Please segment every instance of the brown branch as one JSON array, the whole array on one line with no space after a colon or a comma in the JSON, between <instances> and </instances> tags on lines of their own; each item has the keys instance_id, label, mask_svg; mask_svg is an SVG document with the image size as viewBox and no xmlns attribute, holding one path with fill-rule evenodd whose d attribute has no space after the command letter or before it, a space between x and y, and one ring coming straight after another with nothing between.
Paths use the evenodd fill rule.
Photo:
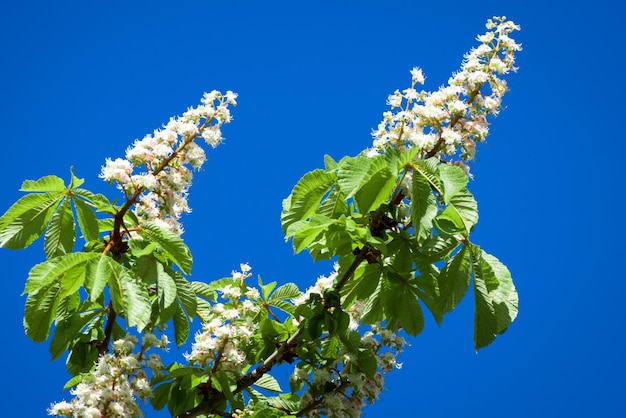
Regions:
<instances>
[{"instance_id":1,"label":"brown branch","mask_svg":"<svg viewBox=\"0 0 626 418\"><path fill-rule=\"evenodd\" d=\"M98 344L98 353L100 356L104 354L108 351L108 347L110 342L113 330L113 327L116 321L117 315L115 311L111 302L110 302L106 309L107 313L107 322L105 326L105 331L104 329L105 336L103 340Z\"/></svg>"}]
</instances>

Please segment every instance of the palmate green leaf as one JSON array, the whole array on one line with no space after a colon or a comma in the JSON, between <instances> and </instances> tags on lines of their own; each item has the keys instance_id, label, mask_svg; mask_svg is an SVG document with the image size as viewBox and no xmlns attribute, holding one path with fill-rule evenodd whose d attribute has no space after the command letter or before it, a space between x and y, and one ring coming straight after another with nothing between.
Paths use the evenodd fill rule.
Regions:
<instances>
[{"instance_id":1,"label":"palmate green leaf","mask_svg":"<svg viewBox=\"0 0 626 418\"><path fill-rule=\"evenodd\" d=\"M43 194L29 194L22 197L5 212L0 219L0 248L17 249L22 249L27 247L41 235L55 208L64 196L62 193L45 193Z\"/></svg>"},{"instance_id":2,"label":"palmate green leaf","mask_svg":"<svg viewBox=\"0 0 626 418\"><path fill-rule=\"evenodd\" d=\"M427 179L415 172L412 178L412 193L410 206L411 216L414 232L417 242L421 244L424 240L430 236L433 225L433 221L438 212L438 208L435 197L432 192L430 184Z\"/></svg>"},{"instance_id":3,"label":"palmate green leaf","mask_svg":"<svg viewBox=\"0 0 626 418\"><path fill-rule=\"evenodd\" d=\"M72 201L76 210L77 218L80 229L84 237L85 241L90 241L97 240L99 236L99 231L98 220L92 208L88 206L82 199L72 198Z\"/></svg>"},{"instance_id":4,"label":"palmate green leaf","mask_svg":"<svg viewBox=\"0 0 626 418\"><path fill-rule=\"evenodd\" d=\"M135 327L141 332L150 321L151 311L151 305L149 295L145 283L140 279L135 277L122 265L114 261L111 263L105 263L110 269L111 274L108 281L111 299L114 308L125 320L128 326Z\"/></svg>"},{"instance_id":5,"label":"palmate green leaf","mask_svg":"<svg viewBox=\"0 0 626 418\"><path fill-rule=\"evenodd\" d=\"M292 236L287 233L289 226L298 221L306 220L314 214L323 197L328 193L335 184L338 175L333 171L326 171L318 169L305 174L297 183L289 197L283 200L281 218L281 224L286 241Z\"/></svg>"},{"instance_id":6,"label":"palmate green leaf","mask_svg":"<svg viewBox=\"0 0 626 418\"><path fill-rule=\"evenodd\" d=\"M490 344L499 334L503 333L516 317L518 312L518 297L509 270L497 258L483 251L479 246L471 245L471 251L474 280L475 311L474 322L474 343L476 351Z\"/></svg>"},{"instance_id":7,"label":"palmate green leaf","mask_svg":"<svg viewBox=\"0 0 626 418\"><path fill-rule=\"evenodd\" d=\"M192 258L190 250L179 235L175 233L150 222L141 223L140 235L158 244L161 249L185 274L189 274L192 266Z\"/></svg>"},{"instance_id":8,"label":"palmate green leaf","mask_svg":"<svg viewBox=\"0 0 626 418\"><path fill-rule=\"evenodd\" d=\"M57 176L52 175L48 175L41 178L37 180L25 180L22 184L20 191L27 192L64 192L66 189L66 187L63 180Z\"/></svg>"},{"instance_id":9,"label":"palmate green leaf","mask_svg":"<svg viewBox=\"0 0 626 418\"><path fill-rule=\"evenodd\" d=\"M439 164L439 177L441 182L443 194L442 195L444 204L448 204L453 197L462 189L467 185L469 178L463 169L459 166L446 164Z\"/></svg>"},{"instance_id":10,"label":"palmate green leaf","mask_svg":"<svg viewBox=\"0 0 626 418\"><path fill-rule=\"evenodd\" d=\"M62 203L57 208L51 217L44 235L44 250L47 258L49 259L66 254L71 252L74 246L76 234L74 216L68 199L64 199Z\"/></svg>"},{"instance_id":11,"label":"palmate green leaf","mask_svg":"<svg viewBox=\"0 0 626 418\"><path fill-rule=\"evenodd\" d=\"M295 307L291 301L291 299L298 298L301 294L297 286L293 283L286 283L275 290L267 300L268 304L290 314L294 314Z\"/></svg>"},{"instance_id":12,"label":"palmate green leaf","mask_svg":"<svg viewBox=\"0 0 626 418\"><path fill-rule=\"evenodd\" d=\"M39 290L38 292L29 294L26 300L23 324L27 336L36 342L43 342L48 338L50 327L55 316L60 300L58 296L60 289L60 283L53 283Z\"/></svg>"},{"instance_id":13,"label":"palmate green leaf","mask_svg":"<svg viewBox=\"0 0 626 418\"><path fill-rule=\"evenodd\" d=\"M66 275L71 274L76 274L75 270L84 272L88 262L100 256L99 254L93 253L69 253L51 260L38 264L31 269L25 285L24 293L32 293L37 291L53 282L60 280Z\"/></svg>"}]
</instances>

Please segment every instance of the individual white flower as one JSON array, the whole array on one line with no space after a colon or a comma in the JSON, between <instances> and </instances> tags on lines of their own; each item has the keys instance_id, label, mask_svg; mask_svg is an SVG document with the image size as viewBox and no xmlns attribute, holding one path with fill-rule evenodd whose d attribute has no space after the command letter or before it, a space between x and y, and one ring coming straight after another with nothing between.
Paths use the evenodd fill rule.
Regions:
<instances>
[{"instance_id":1,"label":"individual white flower","mask_svg":"<svg viewBox=\"0 0 626 418\"><path fill-rule=\"evenodd\" d=\"M424 84L425 80L425 76L423 74L422 69L418 67L414 67L410 72L412 77L412 84Z\"/></svg>"}]
</instances>

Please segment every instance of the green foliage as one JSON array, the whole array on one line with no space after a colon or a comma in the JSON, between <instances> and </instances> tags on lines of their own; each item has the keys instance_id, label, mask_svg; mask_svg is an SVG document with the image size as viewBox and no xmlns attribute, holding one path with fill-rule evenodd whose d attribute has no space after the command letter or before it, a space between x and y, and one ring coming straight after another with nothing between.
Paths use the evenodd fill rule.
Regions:
<instances>
[{"instance_id":1,"label":"green foliage","mask_svg":"<svg viewBox=\"0 0 626 418\"><path fill-rule=\"evenodd\" d=\"M84 182L72 173L68 185L55 175L24 181L21 190L26 193L0 217L0 248L25 249L42 235L45 260L31 268L25 283L24 331L37 343L50 338L50 353L54 360L67 353L67 369L74 377L67 385L75 385L92 370L100 355L108 350L110 342L125 335L131 327L136 333L151 332L171 324L175 344L180 347L189 337L193 319L235 329L243 303L252 315L243 322L250 332L235 364L222 369L227 344L237 339L231 334L202 367L190 360L189 367L174 362L162 373L152 376L152 406L179 416L201 408L196 416L244 409L262 418L302 415L299 393L307 389L313 398L309 406L318 407L328 393L346 393L344 386L352 383L341 374L375 380L381 365L378 351L386 344L362 337L363 329L376 329L416 336L424 330L426 309L440 326L445 316L461 304L471 286L474 303L474 347L477 352L505 331L518 315L518 297L507 267L469 239L478 221L478 204L467 188L468 178L463 168L436 158L421 159L416 148L403 151L388 146L384 153L369 157L363 154L336 161L325 155L324 168L305 173L282 204L281 223L286 241L291 240L295 254L307 250L314 260L337 260L338 272L332 287L309 292L306 301L294 304L302 295L296 284L258 281L258 291L244 281L247 271L207 283L187 280L193 264L191 252L179 235L152 222L140 222L129 208L137 202L137 193L121 206L80 187ZM275 364L297 362L288 394L269 372ZM301 379L318 371L328 372L328 378L322 385ZM85 241L81 251L74 249L79 239ZM218 312L231 311L227 320ZM358 326L350 322L357 315Z\"/></svg>"},{"instance_id":2,"label":"green foliage","mask_svg":"<svg viewBox=\"0 0 626 418\"><path fill-rule=\"evenodd\" d=\"M83 183L83 179L78 179L72 172L69 186L65 186L63 180L55 176L46 176L36 180L28 180L24 181L20 190L29 193L21 198L6 211L0 218L0 247L12 249L20 249L28 247L45 232L44 241L44 248L47 258L51 258L72 252L76 236L75 218L71 204L76 211L80 229L87 240L97 239L97 220L92 209L97 209L107 201L103 196L87 193L78 187Z\"/></svg>"},{"instance_id":3,"label":"green foliage","mask_svg":"<svg viewBox=\"0 0 626 418\"><path fill-rule=\"evenodd\" d=\"M385 153L370 158L363 155L346 157L337 163L326 156L326 169L309 172L297 183L292 193L283 203L282 222L286 240L292 239L295 253L307 249L315 259L339 257L340 272L345 271L361 248L370 248L366 266L358 265L341 289L343 307L360 300L363 304L362 320L366 323L385 322L389 329L402 329L409 335L417 335L423 330L424 322L422 304L429 310L438 323L462 301L473 276L476 314L474 335L476 351L487 345L512 322L517 312L517 295L505 267L494 258L476 250L469 237L478 220L478 211L475 199L467 189L468 177L461 167L443 162L436 158L414 160L415 152L400 153L391 147ZM331 335L337 324L327 319L328 313L313 302L309 307L308 335L314 339L327 332ZM332 212L329 207L341 209Z\"/></svg>"}]
</instances>

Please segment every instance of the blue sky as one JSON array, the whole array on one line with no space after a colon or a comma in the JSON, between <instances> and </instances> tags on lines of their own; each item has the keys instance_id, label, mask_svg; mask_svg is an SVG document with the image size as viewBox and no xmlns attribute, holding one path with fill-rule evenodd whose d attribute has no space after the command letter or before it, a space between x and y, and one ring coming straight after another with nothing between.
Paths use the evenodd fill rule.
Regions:
<instances>
[{"instance_id":1,"label":"blue sky","mask_svg":"<svg viewBox=\"0 0 626 418\"><path fill-rule=\"evenodd\" d=\"M507 78L511 91L504 99L505 109L493 123L488 143L479 148L470 189L479 201L480 219L472 239L509 266L520 295L520 316L507 332L477 355L472 348L472 304L469 298L438 328L432 320L401 357L403 368L390 375L380 403L365 410L367 418L412 414L424 417L625 416L626 316L622 304L626 285L621 198L626 189L620 175L626 140L622 126L624 86L623 69L618 63L626 37L620 29L625 14L621 2L603 0L577 5L566 1L389 2L211 2L206 1L62 2L4 2L0 7L0 115L4 178L0 185L0 212L20 197L20 182L53 173L67 179L71 165L88 188L116 198L117 192L96 177L105 158L122 156L127 145L198 102L204 91L230 89L240 94L233 123L225 128L226 143L208 152L209 162L195 177L189 203L195 211L184 218L185 237L195 256L193 279L206 281L224 276L245 261L267 281L294 281L304 288L331 266L313 264L307 254L293 256L291 246L282 239L279 218L281 201L305 172L322 166L324 153L336 158L356 154L371 143L370 132L380 121L388 93L408 86L412 66L424 68L427 89L436 89L455 71L489 16L505 15L523 27L517 38L525 49L518 55L519 72ZM0 250L3 284L0 314L4 322L0 358L5 361L2 380L3 416L43 417L50 402L69 397L60 391L67 378L62 361L50 362L47 345L29 341L22 330L23 287L29 268L44 258L40 242L25 251ZM147 417L167 416L149 411Z\"/></svg>"}]
</instances>

